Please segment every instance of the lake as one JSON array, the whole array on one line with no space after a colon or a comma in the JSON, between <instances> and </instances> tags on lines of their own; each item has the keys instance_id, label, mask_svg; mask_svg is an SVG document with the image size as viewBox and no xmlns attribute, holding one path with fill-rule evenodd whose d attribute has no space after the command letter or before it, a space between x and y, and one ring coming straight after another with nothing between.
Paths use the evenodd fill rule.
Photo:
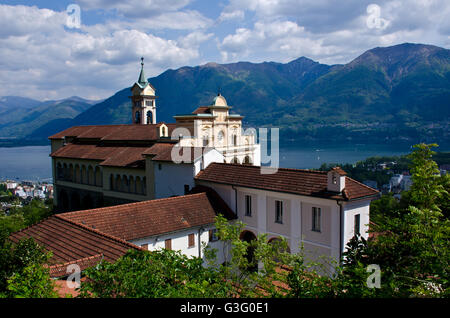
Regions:
<instances>
[{"instance_id":1,"label":"lake","mask_svg":"<svg viewBox=\"0 0 450 318\"><path fill-rule=\"evenodd\" d=\"M410 152L410 146L406 145L392 145L388 144L380 145L369 144L327 145L315 144L317 145L294 143L280 146L280 167L308 169L309 168L319 168L322 163L353 163L372 156L388 156L405 154ZM50 146L27 146L23 147L0 148L0 179L34 180L47 181L51 181L52 173L51 169ZM440 147L439 150L444 151L449 150Z\"/></svg>"}]
</instances>

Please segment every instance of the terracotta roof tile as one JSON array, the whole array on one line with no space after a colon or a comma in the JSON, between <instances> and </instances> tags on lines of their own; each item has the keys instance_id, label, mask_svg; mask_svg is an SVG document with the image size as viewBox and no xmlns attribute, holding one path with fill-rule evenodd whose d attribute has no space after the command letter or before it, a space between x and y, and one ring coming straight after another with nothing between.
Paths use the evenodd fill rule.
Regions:
<instances>
[{"instance_id":1,"label":"terracotta roof tile","mask_svg":"<svg viewBox=\"0 0 450 318\"><path fill-rule=\"evenodd\" d=\"M202 106L198 107L195 111L194 109L193 114L207 114L211 113L210 108L209 106Z\"/></svg>"},{"instance_id":2,"label":"terracotta roof tile","mask_svg":"<svg viewBox=\"0 0 450 318\"><path fill-rule=\"evenodd\" d=\"M308 170L279 168L277 172L273 174L261 174L261 167L245 165L221 163L212 163L205 169L196 175L195 179L201 181L209 181L219 183L281 192L332 199L351 200L366 197L377 196L379 192L356 181L346 176L346 186L345 190L346 196L335 192L327 191L327 172Z\"/></svg>"},{"instance_id":3,"label":"terracotta roof tile","mask_svg":"<svg viewBox=\"0 0 450 318\"><path fill-rule=\"evenodd\" d=\"M125 254L127 250L134 248L139 249L137 246L117 238L112 237L108 235L62 218L58 215L54 215L36 224L10 235L10 240L15 243L22 239L31 237L40 245L53 254L49 264L52 275L60 275L64 264L79 264L82 270L88 266L93 265L94 260L99 260L99 254L107 261L114 261L121 256Z\"/></svg>"},{"instance_id":4,"label":"terracotta roof tile","mask_svg":"<svg viewBox=\"0 0 450 318\"><path fill-rule=\"evenodd\" d=\"M115 147L79 144L69 144L60 148L51 154L52 157L59 158L84 159L101 161L100 164L107 166L114 166L134 168L141 168L145 166L145 160L142 154L150 147Z\"/></svg>"},{"instance_id":5,"label":"terracotta roof tile","mask_svg":"<svg viewBox=\"0 0 450 318\"><path fill-rule=\"evenodd\" d=\"M150 141L159 139L159 128L162 123L157 124L141 125L128 124L130 125L105 125L83 126L75 126L53 135L48 138L50 139L61 139L65 137L74 137L80 139L97 139L107 141ZM176 124L165 124L168 128L169 137L176 126Z\"/></svg>"},{"instance_id":6,"label":"terracotta roof tile","mask_svg":"<svg viewBox=\"0 0 450 318\"><path fill-rule=\"evenodd\" d=\"M80 224L88 226L94 226L96 230L127 241L148 237L214 223L215 216L220 213L225 214L230 211L228 207L224 207L223 202L219 202L210 195L202 193L188 195L140 202L96 209L63 213L58 215L58 217Z\"/></svg>"},{"instance_id":7,"label":"terracotta roof tile","mask_svg":"<svg viewBox=\"0 0 450 318\"><path fill-rule=\"evenodd\" d=\"M179 147L174 144L169 144L157 143L143 153L143 154L148 155L153 155L152 160L155 161L173 161L172 155L172 151L174 147L178 147L177 153L179 156L180 160L184 160L184 154L189 154L189 159L188 157L189 162L193 162L204 154L214 148L208 147Z\"/></svg>"}]
</instances>

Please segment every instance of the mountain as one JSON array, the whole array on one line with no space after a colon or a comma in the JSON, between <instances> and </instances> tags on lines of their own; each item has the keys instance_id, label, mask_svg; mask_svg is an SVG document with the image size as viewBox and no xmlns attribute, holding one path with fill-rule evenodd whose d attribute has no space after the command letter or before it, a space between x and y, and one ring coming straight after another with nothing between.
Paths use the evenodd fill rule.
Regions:
<instances>
[{"instance_id":1,"label":"mountain","mask_svg":"<svg viewBox=\"0 0 450 318\"><path fill-rule=\"evenodd\" d=\"M450 112L450 50L429 45L407 43L389 47L370 49L346 65L325 65L303 57L287 63L266 62L262 63L241 62L228 64L210 63L194 67L184 67L174 70L170 69L149 80L156 89L157 99L157 121L173 122L173 115L190 113L200 105L208 105L219 90L227 99L228 104L233 106L232 112L244 115L244 125L256 127L279 127L281 136L285 139L364 142L406 141L410 142L427 141L450 142L449 118ZM76 115L53 119L31 131L27 138L45 138L55 132L74 125L131 123L130 88L126 88Z\"/></svg>"},{"instance_id":2,"label":"mountain","mask_svg":"<svg viewBox=\"0 0 450 318\"><path fill-rule=\"evenodd\" d=\"M307 87L302 93L291 100L275 117L275 125L291 128L301 134L319 128L326 136L330 127L346 127L342 132L354 131L353 136L363 140L370 135L390 139L394 138L429 138L449 139L448 125L450 117L450 50L428 45L412 44L404 44L396 46L369 50L348 64L323 76ZM299 127L298 121L301 117L303 125Z\"/></svg>"},{"instance_id":3,"label":"mountain","mask_svg":"<svg viewBox=\"0 0 450 318\"><path fill-rule=\"evenodd\" d=\"M72 97L60 100L43 102L12 96L1 97L0 100L4 100L6 110L0 111L0 139L4 138L8 140L15 139L38 139L42 140L41 136L34 138L33 131L39 131L43 125L60 120L69 123L71 119L91 107L97 101L91 101L76 97Z\"/></svg>"},{"instance_id":4,"label":"mountain","mask_svg":"<svg viewBox=\"0 0 450 318\"><path fill-rule=\"evenodd\" d=\"M10 109L21 108L28 109L38 105L41 103L40 101L28 98L21 97L17 96L1 96L0 99L0 113L1 113Z\"/></svg>"}]
</instances>

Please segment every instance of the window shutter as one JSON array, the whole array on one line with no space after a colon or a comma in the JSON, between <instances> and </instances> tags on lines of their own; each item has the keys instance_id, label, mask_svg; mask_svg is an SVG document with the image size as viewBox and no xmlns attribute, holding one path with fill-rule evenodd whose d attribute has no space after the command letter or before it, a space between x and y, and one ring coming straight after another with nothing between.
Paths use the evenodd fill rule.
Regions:
<instances>
[{"instance_id":1,"label":"window shutter","mask_svg":"<svg viewBox=\"0 0 450 318\"><path fill-rule=\"evenodd\" d=\"M172 248L171 239L166 239L165 242L165 249L171 250Z\"/></svg>"},{"instance_id":2,"label":"window shutter","mask_svg":"<svg viewBox=\"0 0 450 318\"><path fill-rule=\"evenodd\" d=\"M192 247L195 246L195 235L193 234L189 234L188 237L188 247Z\"/></svg>"}]
</instances>

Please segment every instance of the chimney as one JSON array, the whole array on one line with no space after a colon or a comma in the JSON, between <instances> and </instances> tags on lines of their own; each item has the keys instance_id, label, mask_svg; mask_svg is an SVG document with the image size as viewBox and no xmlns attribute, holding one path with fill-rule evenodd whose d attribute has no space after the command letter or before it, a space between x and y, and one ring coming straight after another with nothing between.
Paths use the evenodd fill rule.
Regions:
<instances>
[{"instance_id":1,"label":"chimney","mask_svg":"<svg viewBox=\"0 0 450 318\"><path fill-rule=\"evenodd\" d=\"M327 174L327 190L333 192L341 193L345 188L345 186L346 172L339 167L335 167L331 169L330 169Z\"/></svg>"}]
</instances>

